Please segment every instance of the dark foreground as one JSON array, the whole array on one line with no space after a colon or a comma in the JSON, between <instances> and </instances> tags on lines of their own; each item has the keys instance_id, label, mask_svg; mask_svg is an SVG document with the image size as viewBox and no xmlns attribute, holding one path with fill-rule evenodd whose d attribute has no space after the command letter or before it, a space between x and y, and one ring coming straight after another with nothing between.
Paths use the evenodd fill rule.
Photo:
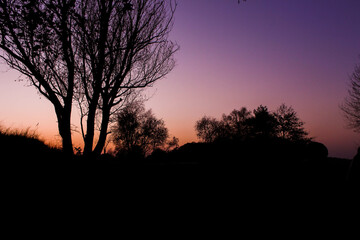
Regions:
<instances>
[{"instance_id":1,"label":"dark foreground","mask_svg":"<svg viewBox=\"0 0 360 240\"><path fill-rule=\"evenodd\" d=\"M339 222L353 219L358 205L359 157L352 160L326 157L328 153L319 145L313 149L308 146L298 146L281 143L231 144L188 144L169 153L158 151L146 159L119 159L104 155L95 160L86 160L81 157L65 158L59 150L49 148L37 140L25 140L17 138L7 138L0 143L1 157L1 170L2 215L6 223L5 227L15 236L20 234L42 236L69 236L74 234L72 230L82 230L81 225L91 226L91 234L103 224L108 228L117 229L134 229L133 233L142 232L147 234L155 232L165 234L166 230L171 230L171 236L195 236L194 232L203 236L207 234L223 238L229 233L272 234L290 233L297 236L308 229L317 229L325 220L339 226ZM82 233L90 231L86 229Z\"/></svg>"},{"instance_id":2,"label":"dark foreground","mask_svg":"<svg viewBox=\"0 0 360 240\"><path fill-rule=\"evenodd\" d=\"M11 162L11 164L3 164L2 171L7 183L22 186L42 187L49 188L58 187L79 188L94 187L120 189L133 187L138 189L155 188L166 190L180 189L184 191L218 190L223 191L227 190L235 192L248 191L279 191L290 192L300 190L312 190L316 191L347 188L355 186L358 182L358 174L353 166L354 160L334 158L310 159L301 160L297 159L243 159L239 162L229 162L224 159L224 163L218 162L207 162L201 161L195 162L183 161L169 162L165 161L153 162L145 160L132 163L115 160L96 160L90 161L79 158L70 160L63 159L54 161L40 161L34 160L29 162L19 161Z\"/></svg>"},{"instance_id":3,"label":"dark foreground","mask_svg":"<svg viewBox=\"0 0 360 240\"><path fill-rule=\"evenodd\" d=\"M159 153L156 157L140 160L116 160L107 156L91 161L80 158L64 159L60 153L48 153L50 158L36 159L30 158L2 160L3 195L4 205L10 213L8 218L15 222L22 218L30 232L35 230L34 225L38 226L39 221L34 218L41 216L41 233L46 225L51 234L60 234L71 226L77 228L86 221L97 226L104 222L116 223L115 230L119 225L119 219L136 228L141 220L147 226L156 225L157 229L176 229L172 234L184 233L190 229L210 234L221 226L234 231L240 228L253 234L259 231L278 229L269 226L281 223L281 228L298 227L304 232L304 227L293 222L298 221L307 224L313 222L316 226L320 218L334 221L349 219L343 215L351 215L358 202L355 198L358 194L358 172L355 173L354 160L331 158L305 158L297 156L287 158L281 155L272 159L270 152L243 156L227 154L219 154L215 146L193 146L189 145L173 153ZM228 232L218 231L219 237Z\"/></svg>"},{"instance_id":4,"label":"dark foreground","mask_svg":"<svg viewBox=\"0 0 360 240\"><path fill-rule=\"evenodd\" d=\"M302 144L295 144L278 141L261 141L241 143L231 142L225 142L213 144L191 143L170 152L157 151L147 158L115 158L108 155L104 155L94 160L84 159L80 155L68 160L58 149L52 149L35 139L24 139L17 137L4 137L0 145L2 154L1 165L1 174L4 180L4 187L14 194L22 194L21 199L39 195L50 195L55 194L59 197L68 196L72 198L88 193L95 193L95 198L107 195L127 197L136 196L145 201L149 198L174 194L179 197L197 198L203 195L207 198L238 199L238 195L244 198L257 199L285 196L307 196L311 197L325 193L342 196L346 193L357 193L359 178L359 155L352 160L327 157L327 148L320 143Z\"/></svg>"},{"instance_id":5,"label":"dark foreground","mask_svg":"<svg viewBox=\"0 0 360 240\"><path fill-rule=\"evenodd\" d=\"M6 178L7 183L17 183L21 185L34 182L38 186L43 185L50 188L55 184L60 186L64 184L77 184L112 185L116 188L121 185L125 187L133 185L140 187L162 186L171 188L180 187L191 189L214 188L224 189L228 188L238 192L240 188L249 189L281 189L286 191L299 188L310 189L324 189L339 188L356 185L359 179L359 154L353 159L328 158L326 146L318 143L304 144L295 144L283 142L257 142L237 143L231 142L211 144L194 143L188 144L170 152L156 151L150 156L146 158L137 158L133 155L126 158L117 158L107 155L91 160L78 156L68 159L59 150L50 148L37 140L26 139L26 144L21 144L20 139L15 139L16 145L9 140L0 146L8 144L2 151L2 173Z\"/></svg>"}]
</instances>

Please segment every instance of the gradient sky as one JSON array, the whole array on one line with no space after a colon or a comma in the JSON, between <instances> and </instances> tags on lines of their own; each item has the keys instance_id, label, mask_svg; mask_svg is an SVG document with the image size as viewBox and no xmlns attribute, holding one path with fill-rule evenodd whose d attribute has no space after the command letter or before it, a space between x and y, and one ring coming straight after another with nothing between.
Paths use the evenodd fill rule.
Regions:
<instances>
[{"instance_id":1,"label":"gradient sky","mask_svg":"<svg viewBox=\"0 0 360 240\"><path fill-rule=\"evenodd\" d=\"M282 102L294 108L305 123L305 127L316 141L322 142L328 147L330 156L353 158L360 143L360 136L347 128L339 106L347 95L348 79L356 64L360 62L360 0L249 0L240 4L235 0L178 0L178 7L175 16L175 23L170 38L181 46L176 55L177 65L171 73L146 92L150 98L146 104L147 108L152 108L156 116L163 119L171 134L179 138L181 144L197 140L194 128L195 122L205 115L220 118L222 114L244 106L251 110L262 104L274 111ZM16 82L20 74L1 64L0 69L0 124L6 127L21 128L31 127L49 142L59 142L55 113L51 104L37 94L34 88L25 86L26 82ZM80 145L80 134L74 133L75 145ZM73 124L78 126L78 116L74 110Z\"/></svg>"}]
</instances>

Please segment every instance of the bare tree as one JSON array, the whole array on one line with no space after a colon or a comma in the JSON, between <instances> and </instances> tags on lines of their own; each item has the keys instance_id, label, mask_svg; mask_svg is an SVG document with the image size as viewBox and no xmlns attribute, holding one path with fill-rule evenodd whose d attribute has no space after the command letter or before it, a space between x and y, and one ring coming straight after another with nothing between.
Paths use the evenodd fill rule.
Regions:
<instances>
[{"instance_id":1,"label":"bare tree","mask_svg":"<svg viewBox=\"0 0 360 240\"><path fill-rule=\"evenodd\" d=\"M140 0L41 0L37 1L33 0L0 0L0 49L2 49L0 56L9 66L19 71L27 77L33 86L53 104L57 115L59 132L63 141L63 148L69 155L73 154L70 123L73 99L76 99L79 104L81 115L81 124L85 144L84 155L100 154L105 144L108 133L108 127L111 116L127 98L138 89L147 87L170 72L174 66L173 56L179 47L167 39L172 27L176 3L171 0L156 0L152 1ZM94 148L95 130L97 119L100 123L100 131L97 143ZM86 120L86 129L82 124Z\"/></svg>"},{"instance_id":2,"label":"bare tree","mask_svg":"<svg viewBox=\"0 0 360 240\"><path fill-rule=\"evenodd\" d=\"M174 67L173 55L178 49L177 45L168 40L168 35L172 27L175 8L176 4L171 1L160 0L156 1L134 0L130 1L87 1L83 0L77 11L77 20L79 43L83 44L79 47L83 62L79 63L78 67L81 74L81 82L79 94L80 103L80 107L86 118L86 134L84 134L84 154L88 155L92 153L100 154L104 146L108 132L110 117L116 110L119 103L123 102L134 90L151 86L154 82L168 74ZM100 125L100 131L98 140L94 148L95 126L97 116L99 117Z\"/></svg>"},{"instance_id":3,"label":"bare tree","mask_svg":"<svg viewBox=\"0 0 360 240\"><path fill-rule=\"evenodd\" d=\"M70 121L74 91L74 86L76 83L75 64L76 58L75 54L77 50L73 44L72 27L73 21L70 10L74 7L75 1L68 0L60 1L36 1L26 0L22 1L14 0L10 1L0 0L0 50L1 48L0 56L10 67L17 70L28 78L31 84L44 96L53 104L58 121L58 130L62 138L63 150L69 155L73 154L70 125Z\"/></svg>"},{"instance_id":4,"label":"bare tree","mask_svg":"<svg viewBox=\"0 0 360 240\"><path fill-rule=\"evenodd\" d=\"M355 132L360 133L360 65L357 65L353 73L350 78L350 88L348 91L348 95L344 102L341 106L341 108L347 121L348 127L353 129Z\"/></svg>"}]
</instances>

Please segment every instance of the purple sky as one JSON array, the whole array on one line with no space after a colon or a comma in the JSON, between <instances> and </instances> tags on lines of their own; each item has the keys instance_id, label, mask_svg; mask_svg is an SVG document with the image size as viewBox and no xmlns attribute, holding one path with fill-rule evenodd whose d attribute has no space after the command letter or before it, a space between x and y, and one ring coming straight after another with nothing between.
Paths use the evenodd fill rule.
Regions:
<instances>
[{"instance_id":1,"label":"purple sky","mask_svg":"<svg viewBox=\"0 0 360 240\"><path fill-rule=\"evenodd\" d=\"M204 115L220 118L223 113L227 114L233 109L245 106L252 110L261 104L268 106L270 110L274 110L282 103L292 106L306 123L305 127L316 140L323 142L327 145L332 156L352 157L360 141L359 136L346 129L339 106L347 93L348 75L352 72L360 54L360 1L356 0L270 0L252 0L239 4L235 1L209 0L180 0L176 14L175 24L171 37L182 47L177 55L177 66L168 77L157 84L155 94L147 104L159 117L163 117L172 133L183 142L196 140L194 129L195 122Z\"/></svg>"},{"instance_id":2,"label":"purple sky","mask_svg":"<svg viewBox=\"0 0 360 240\"><path fill-rule=\"evenodd\" d=\"M164 120L171 134L179 138L181 144L197 140L194 128L195 122L205 115L220 118L222 114L245 106L251 110L262 104L274 111L282 103L293 107L304 122L305 126L315 140L325 143L329 150L330 156L353 157L360 142L360 136L347 129L339 107L347 93L348 77L352 72L356 63L360 63L360 0L248 0L239 4L234 0L179 0L173 30L170 37L180 45L180 51L176 53L177 66L166 78L161 80L151 89L146 92L151 97L146 106L153 109L156 116ZM36 127L39 133L50 142L57 138L56 117L51 105L44 98L40 99L33 87L24 87L25 82L15 82L19 74L2 65L0 69L0 124L9 127ZM74 111L74 125L78 123L78 114ZM75 133L73 138L80 139L80 135Z\"/></svg>"}]
</instances>

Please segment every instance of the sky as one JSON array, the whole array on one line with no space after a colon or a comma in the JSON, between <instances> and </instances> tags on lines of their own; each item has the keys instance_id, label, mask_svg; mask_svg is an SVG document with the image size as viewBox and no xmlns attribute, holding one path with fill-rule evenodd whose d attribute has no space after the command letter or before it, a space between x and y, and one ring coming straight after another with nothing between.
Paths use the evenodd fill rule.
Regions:
<instances>
[{"instance_id":1,"label":"sky","mask_svg":"<svg viewBox=\"0 0 360 240\"><path fill-rule=\"evenodd\" d=\"M315 140L324 143L329 150L329 156L353 158L360 143L360 136L347 127L339 106L347 95L349 76L353 71L356 64L360 64L360 0L248 0L239 4L236 0L178 0L173 29L169 38L180 46L180 50L175 54L176 66L173 71L145 92L148 98L146 107L151 108L157 117L163 119L171 135L179 138L181 145L189 142L198 141L194 127L197 120L206 115L218 118L244 106L252 110L262 104L274 111L283 103L294 108L301 120L305 121L305 128ZM18 81L20 75L3 64L0 67L0 125L7 127L35 129L48 143L60 143L55 115L52 105L24 81ZM78 114L75 108L73 116L75 146L80 145L80 134L76 132L79 120Z\"/></svg>"}]
</instances>

